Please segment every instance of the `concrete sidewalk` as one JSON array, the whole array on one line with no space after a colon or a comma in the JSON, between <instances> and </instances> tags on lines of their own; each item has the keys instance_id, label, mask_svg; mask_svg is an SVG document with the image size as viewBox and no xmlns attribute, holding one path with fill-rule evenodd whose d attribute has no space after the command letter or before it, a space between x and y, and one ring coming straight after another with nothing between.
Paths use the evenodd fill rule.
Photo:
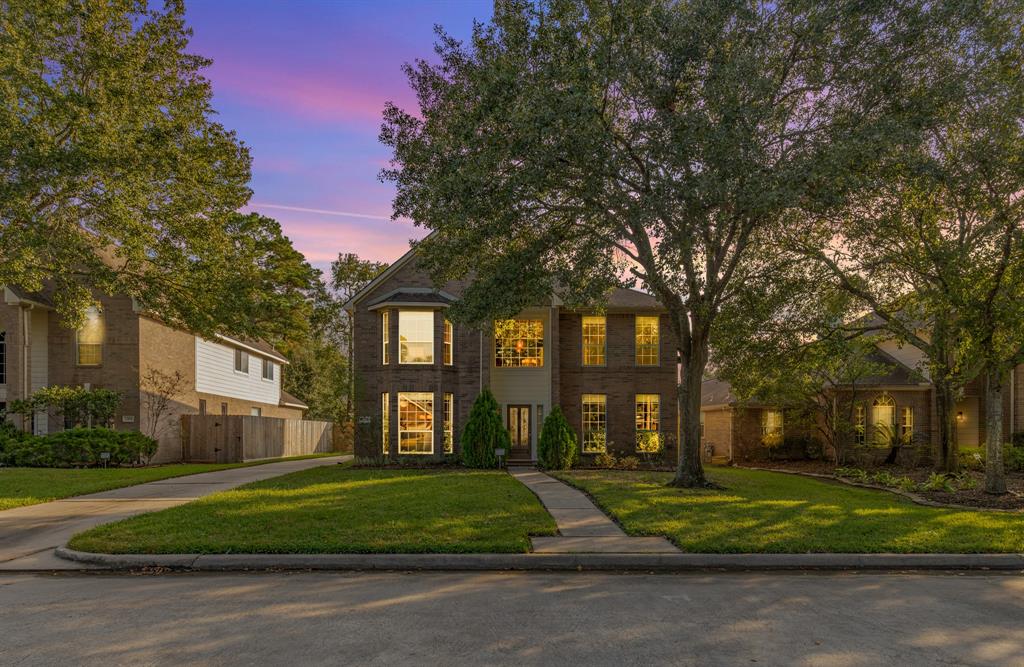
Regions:
<instances>
[{"instance_id":1,"label":"concrete sidewalk","mask_svg":"<svg viewBox=\"0 0 1024 667\"><path fill-rule=\"evenodd\" d=\"M64 545L75 534L97 525L114 521L138 514L180 505L209 494L230 489L241 485L319 466L332 465L351 457L341 456L284 461L178 477L40 504L0 511L0 570L79 569L92 566L59 558L53 553L56 548Z\"/></svg>"},{"instance_id":2,"label":"concrete sidewalk","mask_svg":"<svg viewBox=\"0 0 1024 667\"><path fill-rule=\"evenodd\" d=\"M663 537L629 537L582 492L533 468L523 467L509 467L509 474L533 491L555 520L560 536L531 538L535 554L574 554L597 553L640 554L679 553L678 549Z\"/></svg>"}]
</instances>

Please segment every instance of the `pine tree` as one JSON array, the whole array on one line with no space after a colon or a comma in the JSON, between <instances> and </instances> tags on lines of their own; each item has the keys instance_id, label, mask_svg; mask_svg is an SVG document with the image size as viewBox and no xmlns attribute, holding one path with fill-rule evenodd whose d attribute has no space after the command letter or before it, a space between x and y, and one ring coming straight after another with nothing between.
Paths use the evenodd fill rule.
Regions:
<instances>
[{"instance_id":1,"label":"pine tree","mask_svg":"<svg viewBox=\"0 0 1024 667\"><path fill-rule=\"evenodd\" d=\"M564 469L571 468L579 460L579 453L577 437L570 427L562 411L559 406L555 406L544 421L538 448L538 456L540 466L547 469Z\"/></svg>"},{"instance_id":2,"label":"pine tree","mask_svg":"<svg viewBox=\"0 0 1024 667\"><path fill-rule=\"evenodd\" d=\"M484 389L475 400L461 438L462 460L465 466L475 468L492 468L497 466L496 448L510 449L510 439L508 431L502 422L498 404L490 390Z\"/></svg>"}]
</instances>

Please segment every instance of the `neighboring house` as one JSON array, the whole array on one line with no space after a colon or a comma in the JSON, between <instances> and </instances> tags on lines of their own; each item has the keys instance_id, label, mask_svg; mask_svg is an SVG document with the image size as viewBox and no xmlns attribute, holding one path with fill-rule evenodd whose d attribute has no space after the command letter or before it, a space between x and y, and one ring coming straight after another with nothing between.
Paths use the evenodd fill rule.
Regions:
<instances>
[{"instance_id":1,"label":"neighboring house","mask_svg":"<svg viewBox=\"0 0 1024 667\"><path fill-rule=\"evenodd\" d=\"M441 458L459 453L459 438L476 396L485 388L492 390L512 439L509 461L534 461L543 420L555 405L560 406L579 437L584 458L607 450L618 455L640 455L640 449L661 441L668 461L676 459L676 354L662 306L649 294L620 288L611 293L603 312L579 312L565 308L557 298L525 310L510 320L496 322L483 331L451 323L444 314L459 297L467 283L454 282L437 289L418 265L415 249L408 252L344 305L354 318L357 432L356 455L365 457L398 456Z\"/></svg>"},{"instance_id":2,"label":"neighboring house","mask_svg":"<svg viewBox=\"0 0 1024 667\"><path fill-rule=\"evenodd\" d=\"M282 369L289 361L264 342L221 337L211 341L168 326L138 310L131 298L124 296L100 296L97 307L89 309L84 325L77 331L62 327L48 293L34 294L9 286L0 289L0 408L43 387L53 385L100 387L118 391L124 396L113 427L158 435L160 446L154 461L175 461L181 459L180 415L201 413L255 415L271 417L301 418L307 406L281 389ZM153 398L146 390L144 377L152 370L182 376L181 390L158 425L150 423L149 406ZM56 414L37 413L32 420L31 429L40 435L65 428Z\"/></svg>"},{"instance_id":3,"label":"neighboring house","mask_svg":"<svg viewBox=\"0 0 1024 667\"><path fill-rule=\"evenodd\" d=\"M894 433L908 441L934 446L938 445L937 417L934 393L926 378L923 353L910 344L899 345L895 340L882 340L869 360L888 369L882 374L860 378L854 386L846 386L831 393L836 408L848 412L853 444L869 444L889 433ZM710 378L703 383L701 416L702 426L702 449L726 460L746 460L763 457L763 437L771 433L779 433L783 438L793 435L814 435L815 428L804 423L787 424L785 405L737 400L727 382ZM956 437L960 447L980 447L985 443L985 401L981 380L975 380L968 384L955 409ZM1024 430L1024 366L1011 372L1004 394L1003 419L1004 436L1008 441L1012 433Z\"/></svg>"}]
</instances>

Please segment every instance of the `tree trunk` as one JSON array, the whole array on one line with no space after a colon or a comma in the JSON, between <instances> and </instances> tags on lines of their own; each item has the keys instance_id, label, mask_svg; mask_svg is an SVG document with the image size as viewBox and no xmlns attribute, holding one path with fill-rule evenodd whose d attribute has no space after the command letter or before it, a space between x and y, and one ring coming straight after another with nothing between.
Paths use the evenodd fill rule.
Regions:
<instances>
[{"instance_id":1,"label":"tree trunk","mask_svg":"<svg viewBox=\"0 0 1024 667\"><path fill-rule=\"evenodd\" d=\"M985 380L986 442L985 491L992 494L1003 494L1007 493L1003 456L1003 434L1002 430L1003 410L1003 375L998 371L991 370L986 373Z\"/></svg>"},{"instance_id":2,"label":"tree trunk","mask_svg":"<svg viewBox=\"0 0 1024 667\"><path fill-rule=\"evenodd\" d=\"M670 485L687 488L705 488L713 486L706 478L700 457L700 414L702 382L708 356L707 342L693 337L687 349L682 350L683 375L677 386L677 404L680 423L679 453L676 474Z\"/></svg>"},{"instance_id":3,"label":"tree trunk","mask_svg":"<svg viewBox=\"0 0 1024 667\"><path fill-rule=\"evenodd\" d=\"M944 472L956 472L958 465L955 418L955 397L953 389L946 380L932 383L935 389L939 439L938 448L938 455L935 466L937 471Z\"/></svg>"}]
</instances>

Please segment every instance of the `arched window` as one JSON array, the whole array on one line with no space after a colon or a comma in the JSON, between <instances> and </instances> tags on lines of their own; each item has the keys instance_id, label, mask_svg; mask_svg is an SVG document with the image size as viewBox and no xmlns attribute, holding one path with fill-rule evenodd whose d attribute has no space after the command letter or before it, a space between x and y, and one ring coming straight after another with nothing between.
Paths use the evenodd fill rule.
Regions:
<instances>
[{"instance_id":1,"label":"arched window","mask_svg":"<svg viewBox=\"0 0 1024 667\"><path fill-rule=\"evenodd\" d=\"M896 405L894 400L889 394L881 394L873 400L871 422L875 431L875 440L880 444L885 445L890 444L896 434Z\"/></svg>"}]
</instances>

